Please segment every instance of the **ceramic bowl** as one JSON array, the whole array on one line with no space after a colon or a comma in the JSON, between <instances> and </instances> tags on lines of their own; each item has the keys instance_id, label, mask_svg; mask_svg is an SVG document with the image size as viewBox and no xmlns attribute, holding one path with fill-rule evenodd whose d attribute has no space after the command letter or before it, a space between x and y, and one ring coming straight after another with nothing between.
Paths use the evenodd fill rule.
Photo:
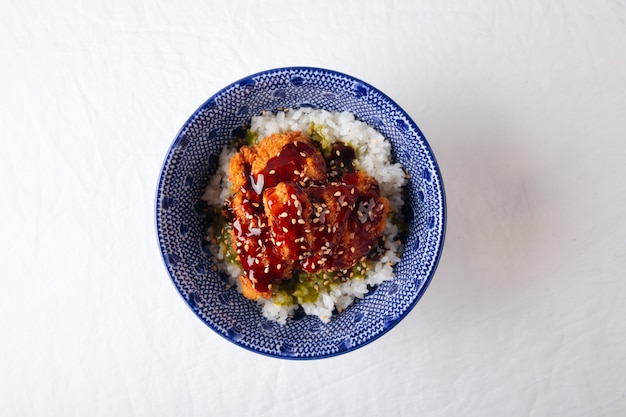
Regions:
<instances>
[{"instance_id":1,"label":"ceramic bowl","mask_svg":"<svg viewBox=\"0 0 626 417\"><path fill-rule=\"evenodd\" d=\"M166 268L176 289L195 314L211 329L236 345L257 353L274 357L294 359L320 359L350 352L375 340L388 332L410 312L424 293L435 272L442 250L445 232L445 196L441 174L430 146L416 124L393 100L371 85L346 74L321 68L290 67L269 70L248 76L225 87L200 106L183 125L166 154L159 179L156 197L156 225L158 242ZM300 107L311 107L334 111L349 111L382 133L392 145L394 159L403 164L410 176L405 192L405 213L410 228L403 240L404 248L401 260L395 267L395 279L383 283L326 323L313 316L298 315L283 325L265 319L257 303L244 298L234 287L227 285L227 278L216 272L205 238L207 225L202 222L204 206L201 197L217 167L219 153L224 145L229 143L254 116L266 111Z\"/></svg>"}]
</instances>

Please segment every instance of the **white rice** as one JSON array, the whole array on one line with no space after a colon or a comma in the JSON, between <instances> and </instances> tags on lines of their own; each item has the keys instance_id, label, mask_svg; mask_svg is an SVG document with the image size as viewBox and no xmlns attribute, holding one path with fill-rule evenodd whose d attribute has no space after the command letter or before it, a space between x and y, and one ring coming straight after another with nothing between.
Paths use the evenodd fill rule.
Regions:
<instances>
[{"instance_id":1,"label":"white rice","mask_svg":"<svg viewBox=\"0 0 626 417\"><path fill-rule=\"evenodd\" d=\"M353 147L356 152L356 166L377 180L382 195L389 200L391 210L399 215L403 204L402 189L406 182L406 176L401 164L391 162L391 144L376 130L363 122L356 120L354 114L347 112L330 112L323 110L307 108L289 109L275 113L267 112L252 119L250 130L258 134L259 140L276 132L301 131L310 136L312 127L332 144L340 141ZM364 279L354 279L337 285L328 293L321 293L316 302L285 306L275 303L273 299L262 299L258 301L266 318L283 324L300 306L306 314L318 316L323 322L328 322L334 310L341 311L353 303L355 299L364 297L370 288L395 277L392 266L399 262L401 248L397 240L398 228L387 220L384 231L385 237L385 253L365 275ZM219 169L206 188L203 199L213 206L221 207L229 195L228 167L230 159L237 151L231 147L225 147L219 156ZM219 269L229 275L232 285L240 286L238 278L242 272L239 267L226 262L225 253L216 245L211 248Z\"/></svg>"}]
</instances>

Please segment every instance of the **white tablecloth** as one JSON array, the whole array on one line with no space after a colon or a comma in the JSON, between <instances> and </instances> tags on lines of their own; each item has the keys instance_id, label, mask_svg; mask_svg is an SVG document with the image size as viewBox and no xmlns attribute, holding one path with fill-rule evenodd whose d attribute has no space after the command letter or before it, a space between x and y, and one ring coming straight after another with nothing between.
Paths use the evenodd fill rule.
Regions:
<instances>
[{"instance_id":1,"label":"white tablecloth","mask_svg":"<svg viewBox=\"0 0 626 417\"><path fill-rule=\"evenodd\" d=\"M289 1L25 0L0 4L0 262L0 416L398 416L626 416L626 4L625 0L486 1ZM444 252L435 278L417 307L385 337L346 355L315 361L285 361L247 352L215 334L193 314L177 293L162 263L156 240L153 209L157 181L163 158L177 130L199 105L224 86L256 71L294 65L318 66L348 73L376 86L400 104L420 126L438 158L447 191L448 227Z\"/></svg>"}]
</instances>

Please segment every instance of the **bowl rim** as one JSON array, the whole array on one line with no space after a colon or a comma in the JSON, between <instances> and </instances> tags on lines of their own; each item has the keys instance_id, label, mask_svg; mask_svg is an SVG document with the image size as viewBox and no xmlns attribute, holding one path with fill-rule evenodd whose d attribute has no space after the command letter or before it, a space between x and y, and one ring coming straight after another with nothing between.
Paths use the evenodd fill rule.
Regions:
<instances>
[{"instance_id":1,"label":"bowl rim","mask_svg":"<svg viewBox=\"0 0 626 417\"><path fill-rule=\"evenodd\" d=\"M185 121L175 135L161 163L155 195L154 208L154 215L156 238L164 267L179 296L193 313L208 327L215 333L239 347L254 353L273 358L300 361L324 359L343 355L369 345L391 331L414 309L428 288L438 267L443 251L447 227L447 203L445 189L440 167L430 144L418 126L409 114L394 100L374 86L354 76L335 70L320 67L306 66L286 66L263 70L238 79L215 92L198 107ZM360 84L375 92L403 115L410 126L420 137L425 150L432 163L434 173L440 186L441 202L441 229L438 249L433 261L431 270L419 290L414 300L399 317L383 330L358 345L349 346L345 350L314 356L293 356L270 353L241 343L216 329L212 323L204 318L192 305L188 299L183 296L183 292L169 268L166 252L161 237L161 221L159 215L159 209L162 197L163 183L167 166L171 159L172 153L178 145L182 135L199 114L203 111L218 97L227 91L254 78L291 71L302 71L328 73L335 77L343 77Z\"/></svg>"}]
</instances>

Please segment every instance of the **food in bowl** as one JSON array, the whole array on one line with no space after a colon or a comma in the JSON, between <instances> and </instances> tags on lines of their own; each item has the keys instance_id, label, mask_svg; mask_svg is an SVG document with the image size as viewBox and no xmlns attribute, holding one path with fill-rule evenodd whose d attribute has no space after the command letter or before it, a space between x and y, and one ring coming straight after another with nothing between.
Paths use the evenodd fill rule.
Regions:
<instances>
[{"instance_id":1,"label":"food in bowl","mask_svg":"<svg viewBox=\"0 0 626 417\"><path fill-rule=\"evenodd\" d=\"M220 155L218 169L202 197L209 204L213 218L208 233L217 267L228 275L230 285L236 285L242 295L259 303L266 318L283 324L299 309L328 323L334 311L340 313L373 287L394 278L393 266L400 260L401 245L403 190L407 176L401 164L392 162L390 143L377 131L348 112L333 112L305 107L264 113L253 118L243 137L235 138L233 144L224 147Z\"/></svg>"}]
</instances>

